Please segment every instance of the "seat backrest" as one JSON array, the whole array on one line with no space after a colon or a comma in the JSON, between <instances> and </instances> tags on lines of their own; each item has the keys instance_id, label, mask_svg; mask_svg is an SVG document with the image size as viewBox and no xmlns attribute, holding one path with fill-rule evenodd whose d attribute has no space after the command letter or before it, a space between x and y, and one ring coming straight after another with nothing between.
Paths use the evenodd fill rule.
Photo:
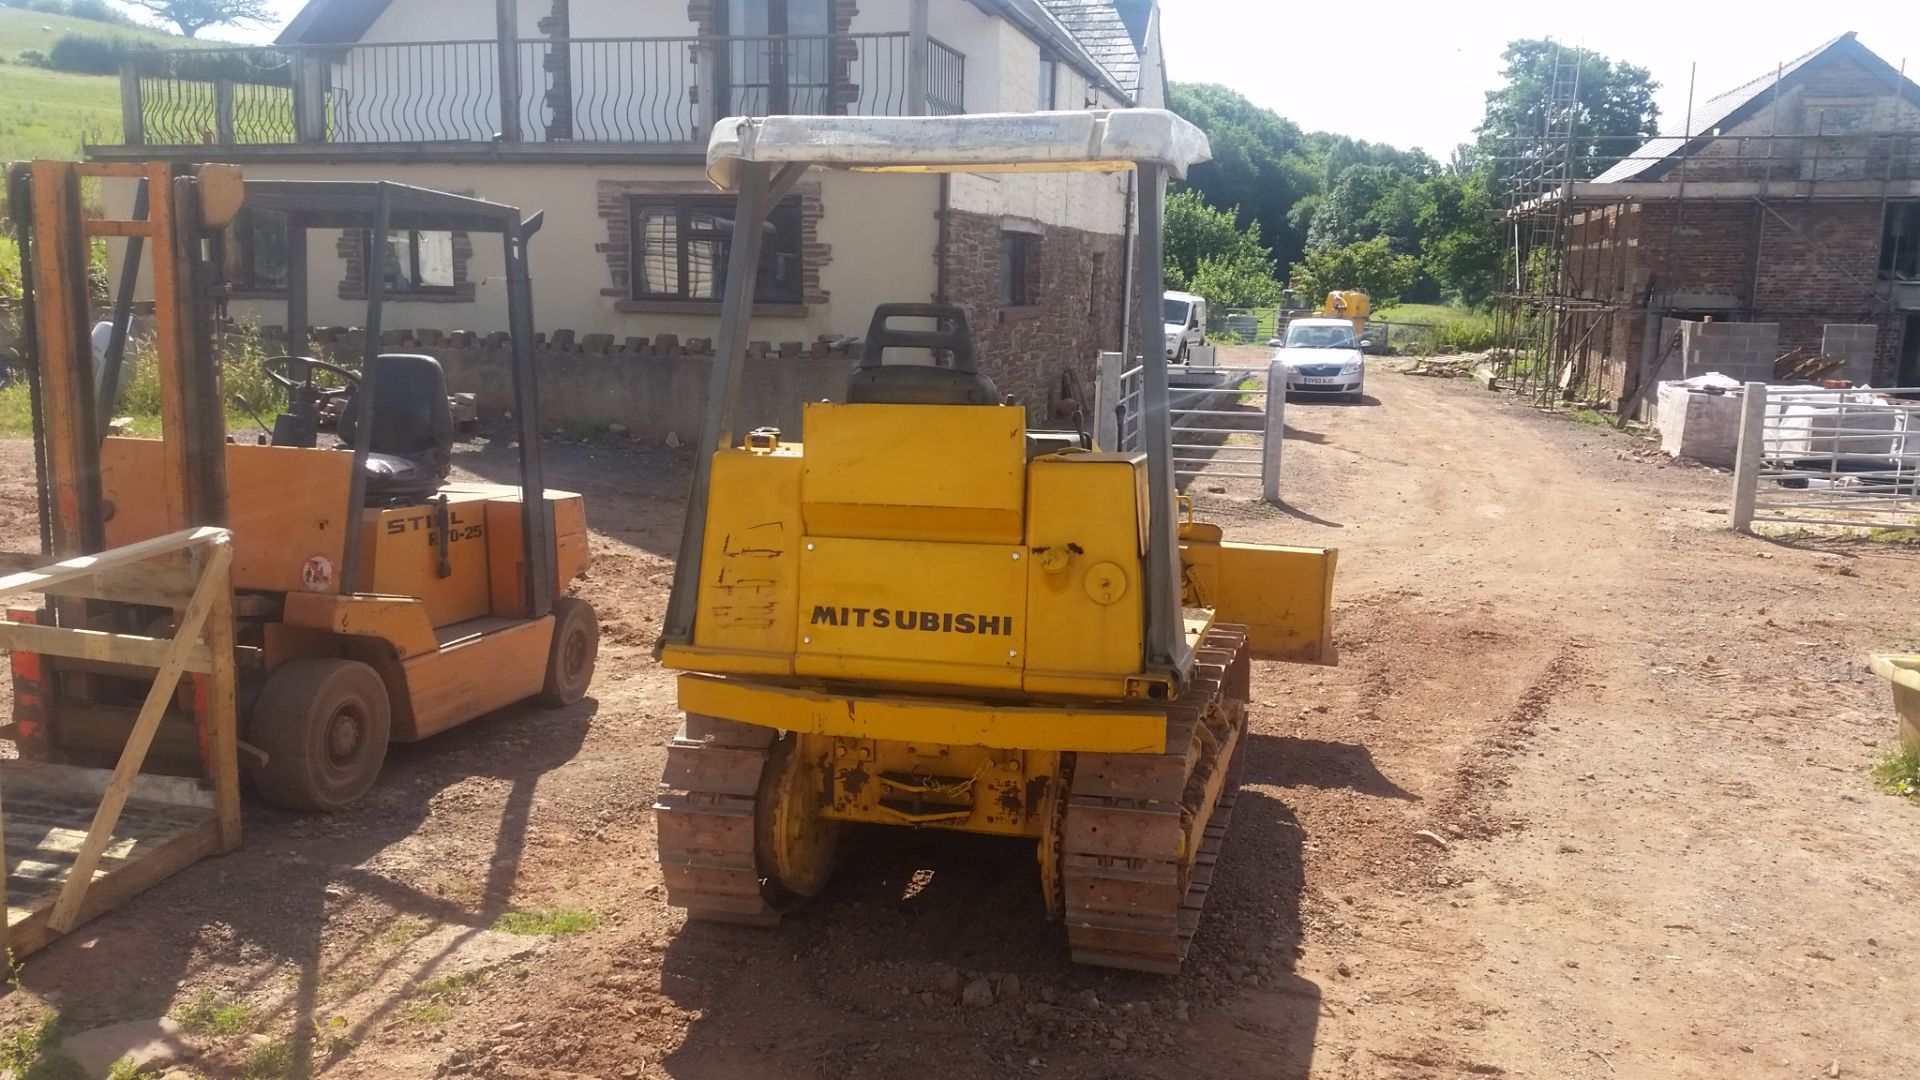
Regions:
<instances>
[{"instance_id":1,"label":"seat backrest","mask_svg":"<svg viewBox=\"0 0 1920 1080\"><path fill-rule=\"evenodd\" d=\"M877 306L863 347L861 360L849 379L847 398L849 404L999 405L1003 402L994 382L976 370L974 346L967 309L955 304L897 303ZM948 367L884 363L885 351L891 348L921 349L949 355ZM937 327L932 330L895 328L892 319L932 319Z\"/></svg>"},{"instance_id":2,"label":"seat backrest","mask_svg":"<svg viewBox=\"0 0 1920 1080\"><path fill-rule=\"evenodd\" d=\"M374 400L370 446L372 452L407 457L435 450L450 454L455 438L444 373L438 361L430 356L414 354L381 354L376 358L370 376ZM353 395L341 410L338 433L345 442L354 442L363 411L360 394Z\"/></svg>"}]
</instances>

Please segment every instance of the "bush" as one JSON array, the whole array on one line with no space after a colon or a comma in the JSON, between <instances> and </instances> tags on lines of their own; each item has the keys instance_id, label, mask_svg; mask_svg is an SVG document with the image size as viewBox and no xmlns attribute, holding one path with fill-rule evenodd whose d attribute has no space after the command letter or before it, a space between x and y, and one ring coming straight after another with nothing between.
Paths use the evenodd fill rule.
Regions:
<instances>
[{"instance_id":1,"label":"bush","mask_svg":"<svg viewBox=\"0 0 1920 1080\"><path fill-rule=\"evenodd\" d=\"M80 74L103 75L118 74L122 58L128 50L127 44L120 39L73 34L67 34L56 40L47 56L46 66L58 71Z\"/></svg>"},{"instance_id":2,"label":"bush","mask_svg":"<svg viewBox=\"0 0 1920 1080\"><path fill-rule=\"evenodd\" d=\"M239 48L231 49L213 48L191 51L158 51L150 44L136 40L84 34L66 34L56 40L43 66L68 73L98 75L117 75L124 63L134 62L142 75L194 82L211 82L218 79L256 85L291 87L291 55L276 50Z\"/></svg>"}]
</instances>

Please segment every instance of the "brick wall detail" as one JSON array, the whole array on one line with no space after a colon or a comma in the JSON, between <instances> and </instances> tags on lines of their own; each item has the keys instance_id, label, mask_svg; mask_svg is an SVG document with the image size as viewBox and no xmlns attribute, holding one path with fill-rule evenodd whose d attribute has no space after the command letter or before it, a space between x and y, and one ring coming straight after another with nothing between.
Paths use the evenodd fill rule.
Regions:
<instances>
[{"instance_id":1,"label":"brick wall detail","mask_svg":"<svg viewBox=\"0 0 1920 1080\"><path fill-rule=\"evenodd\" d=\"M1016 223L1017 231L1037 232L1028 279L1035 293L1035 306L1003 312L999 300L999 254L1001 235L1009 223L1000 217L949 209L946 213L946 249L941 253L949 301L969 307L979 366L1003 392L1028 408L1031 421L1056 421L1060 402L1071 399L1083 410L1091 412L1098 353L1119 350L1120 288L1124 279L1121 237L1059 227Z\"/></svg>"}]
</instances>

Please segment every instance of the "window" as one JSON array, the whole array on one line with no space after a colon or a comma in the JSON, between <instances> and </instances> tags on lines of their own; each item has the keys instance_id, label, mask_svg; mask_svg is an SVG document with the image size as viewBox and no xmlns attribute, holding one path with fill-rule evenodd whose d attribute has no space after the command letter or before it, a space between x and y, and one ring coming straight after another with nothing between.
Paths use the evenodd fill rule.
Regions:
<instances>
[{"instance_id":1,"label":"window","mask_svg":"<svg viewBox=\"0 0 1920 1080\"><path fill-rule=\"evenodd\" d=\"M1038 304L1037 284L1034 264L1040 238L1035 234L1012 231L1003 231L1000 238L999 257L999 299L1001 307L1020 307Z\"/></svg>"},{"instance_id":2,"label":"window","mask_svg":"<svg viewBox=\"0 0 1920 1080\"><path fill-rule=\"evenodd\" d=\"M388 295L453 293L458 283L455 270L454 239L452 232L403 231L390 231L384 271L385 287ZM372 264L372 237L366 233L368 251L367 264Z\"/></svg>"},{"instance_id":3,"label":"window","mask_svg":"<svg viewBox=\"0 0 1920 1080\"><path fill-rule=\"evenodd\" d=\"M1285 348L1322 349L1338 348L1343 349L1356 347L1353 329L1349 324L1340 324L1293 322L1288 327L1285 342Z\"/></svg>"},{"instance_id":4,"label":"window","mask_svg":"<svg viewBox=\"0 0 1920 1080\"><path fill-rule=\"evenodd\" d=\"M766 115L835 112L832 90L835 50L843 46L831 37L834 26L829 0L725 0L715 6L718 33L730 36L718 57L717 83L730 112L736 115Z\"/></svg>"},{"instance_id":5,"label":"window","mask_svg":"<svg viewBox=\"0 0 1920 1080\"><path fill-rule=\"evenodd\" d=\"M284 213L244 208L236 219L233 228L222 238L232 244L231 249L222 251L231 290L241 293L284 293L288 286L287 243L287 226Z\"/></svg>"},{"instance_id":6,"label":"window","mask_svg":"<svg viewBox=\"0 0 1920 1080\"><path fill-rule=\"evenodd\" d=\"M635 198L631 205L631 272L633 300L720 301L725 289L725 278L734 224L732 199L705 197L659 198ZM762 239L755 293L757 303L804 303L804 286L800 198L796 196L779 203L769 216Z\"/></svg>"},{"instance_id":7,"label":"window","mask_svg":"<svg viewBox=\"0 0 1920 1080\"><path fill-rule=\"evenodd\" d=\"M1920 280L1920 201L1910 202L1894 202L1889 204L1881 244L1880 277L1907 282Z\"/></svg>"},{"instance_id":8,"label":"window","mask_svg":"<svg viewBox=\"0 0 1920 1080\"><path fill-rule=\"evenodd\" d=\"M1039 62L1037 106L1037 111L1051 111L1057 109L1057 85L1058 64L1056 59L1049 55L1043 53Z\"/></svg>"}]
</instances>

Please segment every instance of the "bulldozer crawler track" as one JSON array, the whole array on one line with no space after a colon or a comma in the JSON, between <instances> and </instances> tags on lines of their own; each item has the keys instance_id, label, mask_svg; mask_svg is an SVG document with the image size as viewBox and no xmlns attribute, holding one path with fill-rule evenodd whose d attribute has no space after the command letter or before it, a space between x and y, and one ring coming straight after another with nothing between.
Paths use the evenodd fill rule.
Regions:
<instances>
[{"instance_id":1,"label":"bulldozer crawler track","mask_svg":"<svg viewBox=\"0 0 1920 1080\"><path fill-rule=\"evenodd\" d=\"M1058 839L1069 944L1075 962L1162 974L1178 974L1197 929L1234 805L1233 760L1245 730L1250 681L1245 628L1222 625L1211 630L1196 651L1195 673L1187 692L1168 707L1165 751L1158 755L1078 754Z\"/></svg>"},{"instance_id":2,"label":"bulldozer crawler track","mask_svg":"<svg viewBox=\"0 0 1920 1080\"><path fill-rule=\"evenodd\" d=\"M669 748L661 788L654 805L658 834L659 858L669 904L687 909L689 919L769 926L778 924L781 912L771 903L756 849L756 796L776 733L772 729L691 714Z\"/></svg>"}]
</instances>

